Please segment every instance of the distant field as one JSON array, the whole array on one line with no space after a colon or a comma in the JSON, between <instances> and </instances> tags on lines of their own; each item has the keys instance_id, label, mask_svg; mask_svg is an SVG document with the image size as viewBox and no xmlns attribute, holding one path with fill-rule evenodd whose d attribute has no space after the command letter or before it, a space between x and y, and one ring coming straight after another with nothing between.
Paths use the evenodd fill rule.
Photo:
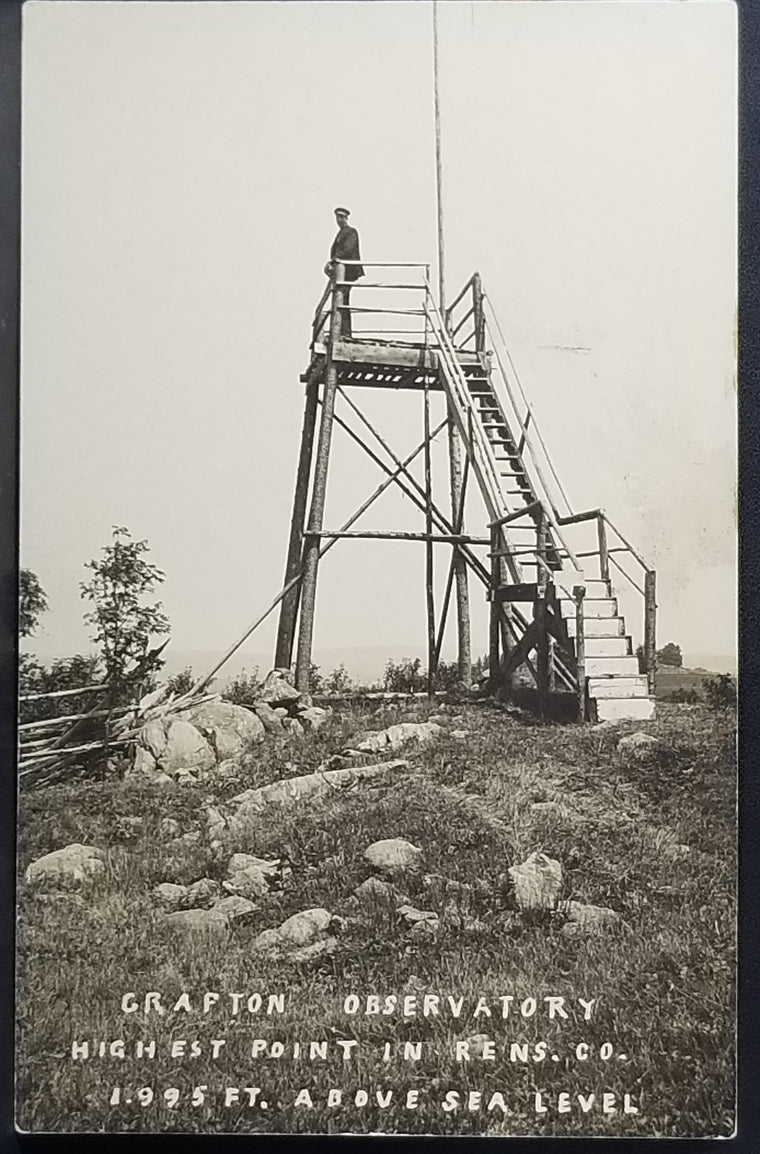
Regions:
<instances>
[{"instance_id":1,"label":"distant field","mask_svg":"<svg viewBox=\"0 0 760 1154\"><path fill-rule=\"evenodd\" d=\"M701 669L681 668L662 666L657 670L655 694L657 698L661 699L665 696L681 689L691 689L701 693L704 680L715 677L717 673Z\"/></svg>"}]
</instances>

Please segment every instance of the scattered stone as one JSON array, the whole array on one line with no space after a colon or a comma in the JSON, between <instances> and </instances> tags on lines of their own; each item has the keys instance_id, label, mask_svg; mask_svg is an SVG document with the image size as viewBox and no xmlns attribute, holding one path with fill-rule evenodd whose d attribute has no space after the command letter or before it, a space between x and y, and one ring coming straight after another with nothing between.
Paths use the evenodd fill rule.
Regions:
<instances>
[{"instance_id":1,"label":"scattered stone","mask_svg":"<svg viewBox=\"0 0 760 1154\"><path fill-rule=\"evenodd\" d=\"M235 895L223 898L213 906L211 912L219 916L223 916L228 922L231 922L246 918L251 914L255 912L255 906L250 900L238 895Z\"/></svg>"},{"instance_id":2,"label":"scattered stone","mask_svg":"<svg viewBox=\"0 0 760 1154\"><path fill-rule=\"evenodd\" d=\"M591 727L591 732L602 734L608 732L618 730L620 723L620 719L607 719L596 724Z\"/></svg>"},{"instance_id":3,"label":"scattered stone","mask_svg":"<svg viewBox=\"0 0 760 1154\"><path fill-rule=\"evenodd\" d=\"M242 771L241 765L237 760L229 758L224 760L218 764L214 772L215 776L221 779L230 779L239 777Z\"/></svg>"},{"instance_id":4,"label":"scattered stone","mask_svg":"<svg viewBox=\"0 0 760 1154\"><path fill-rule=\"evenodd\" d=\"M288 710L285 706L273 707L273 713L281 720L288 716L289 716Z\"/></svg>"},{"instance_id":5,"label":"scattered stone","mask_svg":"<svg viewBox=\"0 0 760 1154\"><path fill-rule=\"evenodd\" d=\"M350 748L359 752L379 752L385 750L394 750L409 741L415 740L423 744L441 736L444 732L441 726L431 722L415 723L408 722L390 726L384 730L361 733L351 744Z\"/></svg>"},{"instance_id":6,"label":"scattered stone","mask_svg":"<svg viewBox=\"0 0 760 1154\"><path fill-rule=\"evenodd\" d=\"M178 837L181 832L180 824L175 819L169 818L162 818L159 827L159 833L162 839L170 839Z\"/></svg>"},{"instance_id":7,"label":"scattered stone","mask_svg":"<svg viewBox=\"0 0 760 1154\"><path fill-rule=\"evenodd\" d=\"M395 904L405 899L393 885L388 882L376 877L370 877L355 888L353 892L355 897L362 901L377 901Z\"/></svg>"},{"instance_id":8,"label":"scattered stone","mask_svg":"<svg viewBox=\"0 0 760 1154\"><path fill-rule=\"evenodd\" d=\"M138 744L148 751L156 761L160 759L166 748L167 742L167 736L163 724L157 719L146 723L141 729L137 737Z\"/></svg>"},{"instance_id":9,"label":"scattered stone","mask_svg":"<svg viewBox=\"0 0 760 1154\"><path fill-rule=\"evenodd\" d=\"M513 882L517 902L521 910L550 909L554 908L562 883L562 868L560 862L540 852L534 851L524 862L509 868L508 872Z\"/></svg>"},{"instance_id":10,"label":"scattered stone","mask_svg":"<svg viewBox=\"0 0 760 1154\"><path fill-rule=\"evenodd\" d=\"M262 741L265 735L265 728L260 718L253 711L242 706L219 700L215 700L196 706L178 715L189 722L207 738L216 755L215 760L223 761L237 756L243 753L248 745Z\"/></svg>"},{"instance_id":11,"label":"scattered stone","mask_svg":"<svg viewBox=\"0 0 760 1154\"><path fill-rule=\"evenodd\" d=\"M42 856L28 866L25 875L26 883L30 885L64 889L81 887L91 883L105 873L104 852L98 848L78 843L71 843L70 845Z\"/></svg>"},{"instance_id":12,"label":"scattered stone","mask_svg":"<svg viewBox=\"0 0 760 1154\"><path fill-rule=\"evenodd\" d=\"M254 706L254 711L261 721L267 733L276 735L282 732L283 727L281 718L268 703L261 701ZM287 709L284 714L287 716Z\"/></svg>"},{"instance_id":13,"label":"scattered stone","mask_svg":"<svg viewBox=\"0 0 760 1154\"><path fill-rule=\"evenodd\" d=\"M178 910L184 905L190 904L187 901L188 890L186 886L165 882L154 887L152 893L157 902L168 910Z\"/></svg>"},{"instance_id":14,"label":"scattered stone","mask_svg":"<svg viewBox=\"0 0 760 1154\"><path fill-rule=\"evenodd\" d=\"M300 700L301 694L287 681L285 672L275 669L268 674L261 689L257 695L257 703L262 702L274 707L286 707L294 705Z\"/></svg>"},{"instance_id":15,"label":"scattered stone","mask_svg":"<svg viewBox=\"0 0 760 1154\"><path fill-rule=\"evenodd\" d=\"M313 908L296 914L289 918L278 927L263 931L254 941L254 948L260 951L283 950L306 947L318 940L327 931L332 919L331 914L323 908Z\"/></svg>"},{"instance_id":16,"label":"scattered stone","mask_svg":"<svg viewBox=\"0 0 760 1154\"><path fill-rule=\"evenodd\" d=\"M245 791L232 800L239 804L235 815L228 820L226 834L227 840L232 842L247 835L252 822L258 827L258 816L270 806L300 802L330 792L355 788L359 781L386 772L408 767L408 762L402 759L374 765L319 772L275 782L259 788Z\"/></svg>"},{"instance_id":17,"label":"scattered stone","mask_svg":"<svg viewBox=\"0 0 760 1154\"><path fill-rule=\"evenodd\" d=\"M326 710L319 707L312 706L298 712L298 720L307 730L314 731L318 730L328 719L328 714Z\"/></svg>"},{"instance_id":18,"label":"scattered stone","mask_svg":"<svg viewBox=\"0 0 760 1154\"><path fill-rule=\"evenodd\" d=\"M234 853L230 859L227 871L229 878L234 874L252 867L265 876L275 876L281 872L281 859L263 859L247 853Z\"/></svg>"},{"instance_id":19,"label":"scattered stone","mask_svg":"<svg viewBox=\"0 0 760 1154\"><path fill-rule=\"evenodd\" d=\"M298 719L293 717L288 716L282 720L282 725L286 732L293 736L302 737L305 731L304 727Z\"/></svg>"},{"instance_id":20,"label":"scattered stone","mask_svg":"<svg viewBox=\"0 0 760 1154\"><path fill-rule=\"evenodd\" d=\"M421 868L423 857L423 851L404 839L398 838L379 840L369 846L364 853L364 857L371 865L382 873L392 876L401 875L408 872L415 872Z\"/></svg>"},{"instance_id":21,"label":"scattered stone","mask_svg":"<svg viewBox=\"0 0 760 1154\"><path fill-rule=\"evenodd\" d=\"M251 900L262 898L267 894L269 888L266 878L262 872L254 866L249 866L231 874L228 879L223 882L224 889L231 893L237 894Z\"/></svg>"},{"instance_id":22,"label":"scattered stone","mask_svg":"<svg viewBox=\"0 0 760 1154\"><path fill-rule=\"evenodd\" d=\"M174 782L178 785L196 785L199 781L196 771L189 768L181 767L174 773Z\"/></svg>"},{"instance_id":23,"label":"scattered stone","mask_svg":"<svg viewBox=\"0 0 760 1154\"><path fill-rule=\"evenodd\" d=\"M206 811L206 823L207 833L210 840L217 840L221 838L227 826L226 820L217 808L209 806Z\"/></svg>"},{"instance_id":24,"label":"scattered stone","mask_svg":"<svg viewBox=\"0 0 760 1154\"><path fill-rule=\"evenodd\" d=\"M609 908L583 904L576 901L570 901L567 906L568 921L562 931L566 936L587 935L599 933L622 922L621 916L615 911Z\"/></svg>"},{"instance_id":25,"label":"scattered stone","mask_svg":"<svg viewBox=\"0 0 760 1154\"><path fill-rule=\"evenodd\" d=\"M200 932L223 933L229 928L229 920L225 915L218 912L218 906L210 909L189 909L166 914L165 923L173 930L189 932Z\"/></svg>"},{"instance_id":26,"label":"scattered stone","mask_svg":"<svg viewBox=\"0 0 760 1154\"><path fill-rule=\"evenodd\" d=\"M440 922L437 917L433 920L423 920L413 923L407 937L414 939L427 939L436 937L440 929Z\"/></svg>"},{"instance_id":27,"label":"scattered stone","mask_svg":"<svg viewBox=\"0 0 760 1154\"><path fill-rule=\"evenodd\" d=\"M453 894L466 896L472 893L472 886L444 876L436 873L424 874L423 880L423 884L426 888L440 891L446 894Z\"/></svg>"},{"instance_id":28,"label":"scattered stone","mask_svg":"<svg viewBox=\"0 0 760 1154\"><path fill-rule=\"evenodd\" d=\"M326 937L302 948L295 950L288 955L290 960L296 962L309 962L322 957L331 955L335 953L338 947L338 940L334 937Z\"/></svg>"},{"instance_id":29,"label":"scattered stone","mask_svg":"<svg viewBox=\"0 0 760 1154\"><path fill-rule=\"evenodd\" d=\"M422 911L409 904L405 904L398 907L397 913L412 925L422 921L435 922L439 922L439 915L433 911Z\"/></svg>"},{"instance_id":30,"label":"scattered stone","mask_svg":"<svg viewBox=\"0 0 760 1154\"><path fill-rule=\"evenodd\" d=\"M618 743L617 750L623 757L638 758L653 752L660 746L656 738L643 732L637 732L623 737Z\"/></svg>"},{"instance_id":31,"label":"scattered stone","mask_svg":"<svg viewBox=\"0 0 760 1154\"><path fill-rule=\"evenodd\" d=\"M155 759L150 751L140 745L136 745L135 750L134 762L124 777L136 784L147 784L159 786L172 785L171 777L158 768Z\"/></svg>"},{"instance_id":32,"label":"scattered stone","mask_svg":"<svg viewBox=\"0 0 760 1154\"><path fill-rule=\"evenodd\" d=\"M466 739L469 735L469 731L460 729L455 730L451 731L450 736L455 739L460 740Z\"/></svg>"},{"instance_id":33,"label":"scattered stone","mask_svg":"<svg viewBox=\"0 0 760 1154\"><path fill-rule=\"evenodd\" d=\"M208 877L203 877L188 887L187 892L187 901L188 905L196 907L207 907L216 902L219 897L221 892L221 888L218 882Z\"/></svg>"},{"instance_id":34,"label":"scattered stone","mask_svg":"<svg viewBox=\"0 0 760 1154\"><path fill-rule=\"evenodd\" d=\"M166 733L166 746L157 767L164 772L172 775L178 772L193 769L207 769L216 764L217 759L212 748L195 726L186 720L179 718L168 722Z\"/></svg>"}]
</instances>

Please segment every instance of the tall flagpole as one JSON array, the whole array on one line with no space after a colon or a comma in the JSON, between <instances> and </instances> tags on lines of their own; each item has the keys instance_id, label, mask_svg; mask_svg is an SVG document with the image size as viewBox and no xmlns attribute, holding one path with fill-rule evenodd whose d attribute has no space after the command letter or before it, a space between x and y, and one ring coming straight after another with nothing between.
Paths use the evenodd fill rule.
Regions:
<instances>
[{"instance_id":1,"label":"tall flagpole","mask_svg":"<svg viewBox=\"0 0 760 1154\"><path fill-rule=\"evenodd\" d=\"M438 306L443 317L445 308L445 276L442 160L439 79L438 0L433 0L434 105L435 109L436 179L438 256ZM458 675L460 680L469 686L472 676L469 598L467 566L458 546L454 545L453 563L456 594L458 638ZM461 448L453 416L449 410L448 432L450 487L452 514L452 523L457 533L462 533L464 528L464 511L462 507L462 477Z\"/></svg>"}]
</instances>

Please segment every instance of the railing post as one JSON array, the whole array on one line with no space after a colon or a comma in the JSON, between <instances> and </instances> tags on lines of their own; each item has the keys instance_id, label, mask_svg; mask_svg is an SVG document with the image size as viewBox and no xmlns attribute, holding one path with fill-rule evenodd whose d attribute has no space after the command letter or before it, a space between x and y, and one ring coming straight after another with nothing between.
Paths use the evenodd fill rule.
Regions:
<instances>
[{"instance_id":1,"label":"railing post","mask_svg":"<svg viewBox=\"0 0 760 1154\"><path fill-rule=\"evenodd\" d=\"M537 664L536 671L540 713L542 718L546 715L550 686L549 663L550 657L549 650L547 622L547 577L546 560L547 526L545 510L541 505L536 516L537 591L534 606L534 618L537 628L536 646Z\"/></svg>"},{"instance_id":2,"label":"railing post","mask_svg":"<svg viewBox=\"0 0 760 1154\"><path fill-rule=\"evenodd\" d=\"M585 627L583 609L583 602L585 594L585 587L576 585L573 589L573 595L575 602L576 640L576 669L578 686L577 690L578 706L578 721L586 721L586 677L585 654Z\"/></svg>"},{"instance_id":3,"label":"railing post","mask_svg":"<svg viewBox=\"0 0 760 1154\"><path fill-rule=\"evenodd\" d=\"M489 660L489 688L491 695L496 692L499 682L499 675L500 651L499 647L500 635L500 624L499 617L501 605L497 598L497 591L501 581L501 559L498 555L501 532L497 527L491 526L491 568L490 601Z\"/></svg>"},{"instance_id":4,"label":"railing post","mask_svg":"<svg viewBox=\"0 0 760 1154\"><path fill-rule=\"evenodd\" d=\"M647 570L645 574L645 609L644 632L644 651L649 693L655 694L656 664L656 574L654 570Z\"/></svg>"},{"instance_id":5,"label":"railing post","mask_svg":"<svg viewBox=\"0 0 760 1154\"><path fill-rule=\"evenodd\" d=\"M474 272L472 279L473 319L475 338L475 350L478 354L485 352L485 338L482 283L479 272Z\"/></svg>"},{"instance_id":6,"label":"railing post","mask_svg":"<svg viewBox=\"0 0 760 1154\"><path fill-rule=\"evenodd\" d=\"M600 576L602 580L609 581L610 577L609 559L606 526L604 513L600 511L597 517L597 524L600 566Z\"/></svg>"}]
</instances>

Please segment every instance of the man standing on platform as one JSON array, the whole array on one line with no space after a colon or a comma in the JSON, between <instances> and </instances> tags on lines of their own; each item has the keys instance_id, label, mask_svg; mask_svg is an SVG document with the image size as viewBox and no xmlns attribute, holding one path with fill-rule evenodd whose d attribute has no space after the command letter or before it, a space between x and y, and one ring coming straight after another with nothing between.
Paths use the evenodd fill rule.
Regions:
<instances>
[{"instance_id":1,"label":"man standing on platform","mask_svg":"<svg viewBox=\"0 0 760 1154\"><path fill-rule=\"evenodd\" d=\"M330 275L335 262L360 261L359 239L357 230L348 224L349 210L342 207L334 209L338 232L331 247L329 263L325 266L325 275ZM351 288L350 283L365 275L361 264L347 264L345 268L344 278L347 283L338 290L338 306L347 306L340 309L340 320L339 331L341 336L351 338L352 334L351 314L348 307Z\"/></svg>"}]
</instances>

